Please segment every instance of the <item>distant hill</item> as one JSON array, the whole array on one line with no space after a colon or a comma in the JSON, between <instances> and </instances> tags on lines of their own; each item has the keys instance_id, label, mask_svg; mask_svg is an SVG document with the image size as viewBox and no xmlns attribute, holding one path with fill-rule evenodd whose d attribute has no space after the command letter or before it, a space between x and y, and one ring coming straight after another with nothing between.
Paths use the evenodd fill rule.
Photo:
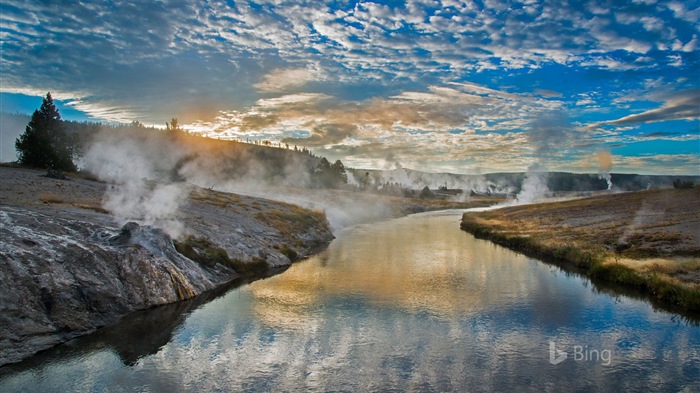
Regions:
<instances>
[{"instance_id":1,"label":"distant hill","mask_svg":"<svg viewBox=\"0 0 700 393\"><path fill-rule=\"evenodd\" d=\"M264 141L247 143L209 138L187 133L183 130L167 131L135 123L128 125L112 125L93 122L62 121L64 128L73 140L78 154L77 160L81 168L96 172L113 172L119 168L127 167L136 160L141 160L141 168L130 168L135 172L149 172L148 175L156 180L166 177L170 180L187 180L209 188L230 181L248 182L252 185L277 185L318 188L334 188L346 185L345 170L341 162L330 163L326 158L312 154L310 150ZM17 158L14 143L18 136L23 133L32 116L19 114L0 113L1 152L0 162L14 162ZM113 168L89 167L96 162L112 164Z\"/></svg>"},{"instance_id":2,"label":"distant hill","mask_svg":"<svg viewBox=\"0 0 700 393\"><path fill-rule=\"evenodd\" d=\"M391 185L397 183L403 187L418 190L426 186L432 189L446 188L451 189L458 189L485 194L501 194L514 195L518 193L526 174L522 172L504 173L496 173L480 175L468 175L445 173L430 173L404 168L390 170L380 170L348 169L348 175L349 183L358 185L365 182L381 187L387 183ZM545 176L550 192L577 192L606 190L608 186L606 180L602 179L596 174L581 174L562 172L548 172ZM614 190L629 191L673 187L673 181L678 179L700 184L700 176L642 175L612 173L611 178Z\"/></svg>"},{"instance_id":3,"label":"distant hill","mask_svg":"<svg viewBox=\"0 0 700 393\"><path fill-rule=\"evenodd\" d=\"M139 124L110 126L97 123L64 122L65 128L75 140L85 169L101 177L130 167L132 172L145 173L154 180L185 181L208 188L221 186L232 181L247 184L252 187L259 186L288 186L318 188L336 188L346 184L345 171L342 162L329 163L326 158L312 154L310 150L264 141L249 143L209 138L177 129L173 131L145 127ZM143 162L139 167L134 162Z\"/></svg>"}]
</instances>

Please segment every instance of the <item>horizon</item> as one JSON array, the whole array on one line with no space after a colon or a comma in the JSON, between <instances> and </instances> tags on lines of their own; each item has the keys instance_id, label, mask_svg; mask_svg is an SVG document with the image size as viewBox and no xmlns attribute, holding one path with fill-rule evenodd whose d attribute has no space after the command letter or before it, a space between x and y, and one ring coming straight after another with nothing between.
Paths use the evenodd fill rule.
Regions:
<instances>
[{"instance_id":1,"label":"horizon","mask_svg":"<svg viewBox=\"0 0 700 393\"><path fill-rule=\"evenodd\" d=\"M159 128L175 117L184 129L213 137L264 140L302 145L332 161L339 159L349 167L380 170L407 166L423 172L464 174L521 173L540 166L551 172L700 176L700 23L700 2L640 0L609 6L592 1L583 5L525 1L441 1L438 7L411 0L397 6L355 1L332 1L321 4L304 1L241 3L229 5L207 4L194 0L167 8L160 4L122 3L63 4L61 8L10 0L2 3L3 42L0 111L32 114L50 90L64 120L127 124L134 120ZM3 145L14 130L3 130ZM601 153L611 158L602 163Z\"/></svg>"},{"instance_id":2,"label":"horizon","mask_svg":"<svg viewBox=\"0 0 700 393\"><path fill-rule=\"evenodd\" d=\"M537 170L509 171L499 171L480 173L440 172L401 166L392 168L370 168L345 166L345 168L355 171L367 171L390 172L404 170L434 175L468 176L473 177L504 174L544 174L561 173L578 175L601 176L602 172L579 172L552 170ZM647 176L670 177L678 176L681 177L700 177L700 173L696 174L682 173L675 174L663 173L649 174L651 173L629 172L618 172L614 171L607 174L614 175ZM216 138L201 134L194 133L193 136L213 139L227 142L240 143L254 145L256 141L227 140ZM73 120L64 118L61 120L77 122L86 122L103 125L107 127L113 127L117 126L128 127L128 124L116 123L112 124L96 123L92 120ZM0 111L0 121L4 115L19 116L30 118L31 114L16 112L12 113ZM281 149L286 150L291 148L280 147L273 145L266 146L261 144L255 145L261 148ZM13 164L14 160L9 161L4 160L4 156L1 154L0 164ZM159 131L163 131L166 129L154 127L153 130ZM299 152L306 146L299 146ZM315 151L309 150L312 155Z\"/></svg>"}]
</instances>

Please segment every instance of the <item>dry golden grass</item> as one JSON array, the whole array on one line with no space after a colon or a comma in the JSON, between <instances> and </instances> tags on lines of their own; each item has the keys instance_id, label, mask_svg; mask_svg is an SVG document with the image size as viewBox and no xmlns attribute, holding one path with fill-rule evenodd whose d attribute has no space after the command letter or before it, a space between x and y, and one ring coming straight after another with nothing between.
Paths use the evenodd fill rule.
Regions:
<instances>
[{"instance_id":1,"label":"dry golden grass","mask_svg":"<svg viewBox=\"0 0 700 393\"><path fill-rule=\"evenodd\" d=\"M326 221L326 217L324 213L319 211L313 211L305 209L292 205L288 205L286 209L269 209L256 213L255 217L259 220L275 228L285 237L290 238L297 233L303 233L311 226L315 226Z\"/></svg>"},{"instance_id":2,"label":"dry golden grass","mask_svg":"<svg viewBox=\"0 0 700 393\"><path fill-rule=\"evenodd\" d=\"M56 195L52 194L42 194L40 197L41 202L45 204L59 204L64 203L64 200L60 197Z\"/></svg>"},{"instance_id":3,"label":"dry golden grass","mask_svg":"<svg viewBox=\"0 0 700 393\"><path fill-rule=\"evenodd\" d=\"M651 258L642 260L638 259L621 258L614 261L634 269L646 272L660 273L667 275L686 275L695 272L700 272L700 258L695 258L691 257L685 258L679 257L681 258Z\"/></svg>"},{"instance_id":4,"label":"dry golden grass","mask_svg":"<svg viewBox=\"0 0 700 393\"><path fill-rule=\"evenodd\" d=\"M110 214L110 212L102 207L97 205L91 204L74 204L72 205L76 207L82 209L95 211L95 212L103 214Z\"/></svg>"},{"instance_id":5,"label":"dry golden grass","mask_svg":"<svg viewBox=\"0 0 700 393\"><path fill-rule=\"evenodd\" d=\"M223 208L227 208L230 204L239 205L244 205L239 195L220 192L202 189L197 189L190 194L191 199Z\"/></svg>"},{"instance_id":6,"label":"dry golden grass","mask_svg":"<svg viewBox=\"0 0 700 393\"><path fill-rule=\"evenodd\" d=\"M613 281L642 288L657 297L695 309L700 309L700 188L683 190L670 189L606 195L583 199L543 204L516 206L492 211L464 214L462 228L476 235L525 252L575 263L592 274Z\"/></svg>"}]
</instances>

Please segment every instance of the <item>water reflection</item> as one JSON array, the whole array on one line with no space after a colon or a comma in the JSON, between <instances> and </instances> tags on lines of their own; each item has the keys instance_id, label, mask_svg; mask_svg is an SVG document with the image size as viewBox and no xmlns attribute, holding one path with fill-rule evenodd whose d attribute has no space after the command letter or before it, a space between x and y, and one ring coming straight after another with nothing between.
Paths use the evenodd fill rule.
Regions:
<instances>
[{"instance_id":1,"label":"water reflection","mask_svg":"<svg viewBox=\"0 0 700 393\"><path fill-rule=\"evenodd\" d=\"M700 391L700 328L679 323L668 313L655 311L648 303L625 297L614 297L592 290L583 279L469 236L458 229L459 214L431 213L353 229L339 235L325 253L294 266L283 274L238 288L192 312L173 331L149 344L136 342L129 347L149 348L150 355L142 358L133 350L106 351L85 345L79 357L56 356L26 370L8 375L0 383L0 391L84 390L215 391L496 391L667 390ZM609 366L593 360L575 360L575 350L580 346L587 355L596 350L611 350L612 357ZM549 363L550 340L570 358L555 366ZM138 327L136 332L111 338L124 343L142 332Z\"/></svg>"},{"instance_id":2,"label":"water reflection","mask_svg":"<svg viewBox=\"0 0 700 393\"><path fill-rule=\"evenodd\" d=\"M354 230L340 235L323 255L293 267L282 277L251 285L250 290L255 297L254 312L263 320L280 327L295 326L299 320L306 320L318 304L334 298L349 299L361 298L364 303L379 306L399 307L412 312L423 311L446 318L470 314L495 305L502 307L528 297L529 293L542 289L526 285L534 279L526 258L458 231L444 231L442 226L455 226L454 220L427 220L414 216L409 219L378 224L370 230Z\"/></svg>"}]
</instances>

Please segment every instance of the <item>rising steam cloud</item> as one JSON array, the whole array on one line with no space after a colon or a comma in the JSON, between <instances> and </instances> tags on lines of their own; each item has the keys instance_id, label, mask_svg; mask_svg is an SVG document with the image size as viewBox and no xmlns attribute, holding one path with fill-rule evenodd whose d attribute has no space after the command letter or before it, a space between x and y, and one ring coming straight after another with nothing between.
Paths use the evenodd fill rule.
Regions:
<instances>
[{"instance_id":1,"label":"rising steam cloud","mask_svg":"<svg viewBox=\"0 0 700 393\"><path fill-rule=\"evenodd\" d=\"M543 114L532 123L528 135L528 139L533 146L536 159L536 162L529 166L521 187L521 189L516 198L518 204L526 204L535 202L540 199L547 197L551 193L547 183L546 164L557 154L557 150L562 148L568 137L567 134L569 130L569 122L568 118L564 113L558 112L550 112Z\"/></svg>"},{"instance_id":2,"label":"rising steam cloud","mask_svg":"<svg viewBox=\"0 0 700 393\"><path fill-rule=\"evenodd\" d=\"M607 190L611 190L613 185L611 176L610 172L613 166L612 154L607 151L601 150L597 152L597 157L599 165L599 178L606 180L607 184Z\"/></svg>"},{"instance_id":3,"label":"rising steam cloud","mask_svg":"<svg viewBox=\"0 0 700 393\"><path fill-rule=\"evenodd\" d=\"M95 138L85 153L85 166L101 179L109 183L103 202L103 207L112 213L120 222L135 221L147 225L159 226L172 237L177 237L181 234L183 225L177 218L178 209L188 196L189 188L185 183L171 181L172 170L185 153L175 144L163 143L163 139L150 137L146 135L126 137L120 133L100 132Z\"/></svg>"},{"instance_id":4,"label":"rising steam cloud","mask_svg":"<svg viewBox=\"0 0 700 393\"><path fill-rule=\"evenodd\" d=\"M183 140L167 136L164 132L149 130L118 132L108 129L96 135L85 154L85 168L109 184L103 202L103 207L112 213L122 224L131 221L160 227L172 237L177 238L185 232L184 226L178 219L179 208L187 201L190 190L194 186L282 201L325 212L333 232L354 224L369 222L391 217L395 214L392 208L383 198L371 195L349 195L331 190L310 190L306 188L310 183L307 157L300 154L289 154L285 159L283 168L271 167L267 160L257 158L246 148L238 148L234 145L219 145L221 141ZM287 154L283 148L274 155Z\"/></svg>"}]
</instances>

